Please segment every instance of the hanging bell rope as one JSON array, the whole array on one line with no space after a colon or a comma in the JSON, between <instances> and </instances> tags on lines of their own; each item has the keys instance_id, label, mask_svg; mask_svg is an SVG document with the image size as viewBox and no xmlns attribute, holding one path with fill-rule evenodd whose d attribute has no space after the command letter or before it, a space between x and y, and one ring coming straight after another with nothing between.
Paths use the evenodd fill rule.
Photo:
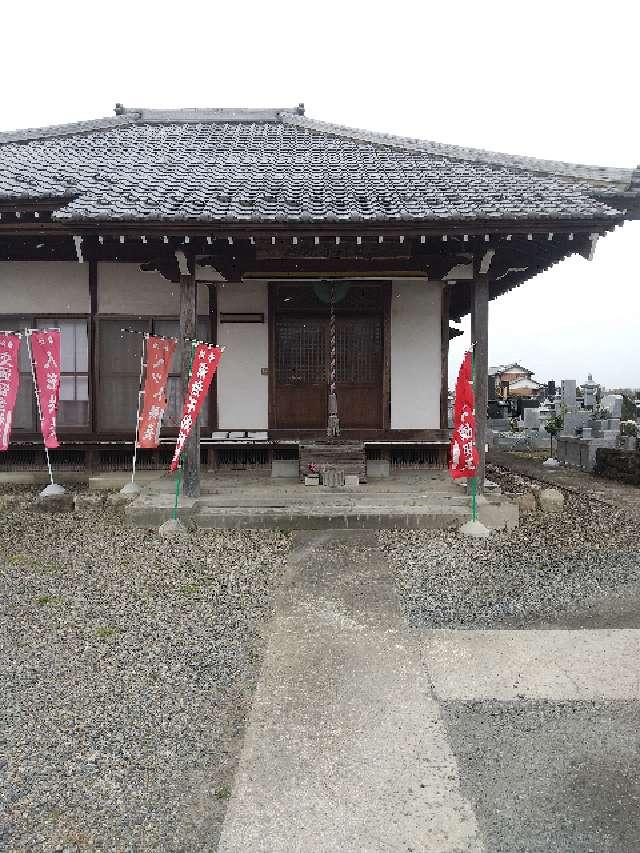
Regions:
<instances>
[{"instance_id":1,"label":"hanging bell rope","mask_svg":"<svg viewBox=\"0 0 640 853\"><path fill-rule=\"evenodd\" d=\"M337 378L336 362L337 358L336 345L336 320L335 315L336 293L336 286L332 282L330 291L330 384L328 402L328 422L327 433L328 437L338 437L340 434L340 427L337 409L337 396L336 392Z\"/></svg>"}]
</instances>

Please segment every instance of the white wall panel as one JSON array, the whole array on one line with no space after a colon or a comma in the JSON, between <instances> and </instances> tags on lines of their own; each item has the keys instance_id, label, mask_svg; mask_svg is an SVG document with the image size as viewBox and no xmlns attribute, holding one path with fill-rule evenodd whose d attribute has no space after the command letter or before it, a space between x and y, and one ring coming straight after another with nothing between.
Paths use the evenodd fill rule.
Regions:
<instances>
[{"instance_id":1,"label":"white wall panel","mask_svg":"<svg viewBox=\"0 0 640 853\"><path fill-rule=\"evenodd\" d=\"M0 314L57 314L90 313L90 304L87 263L36 261L38 262L0 262Z\"/></svg>"},{"instance_id":2,"label":"white wall panel","mask_svg":"<svg viewBox=\"0 0 640 853\"><path fill-rule=\"evenodd\" d=\"M156 272L142 272L137 264L126 264L102 262L98 264L98 312L104 314L112 314L168 316L177 316L179 312L179 285L168 281ZM206 285L199 285L198 290L198 314L205 316L208 312L208 291Z\"/></svg>"},{"instance_id":3,"label":"white wall panel","mask_svg":"<svg viewBox=\"0 0 640 853\"><path fill-rule=\"evenodd\" d=\"M261 374L262 368L268 367L268 289L266 281L250 281L252 282L219 284L216 288L218 318L222 312L249 313L264 313L265 323L218 323L218 344L226 347L218 373L218 421L220 429L268 429L268 377Z\"/></svg>"},{"instance_id":4,"label":"white wall panel","mask_svg":"<svg viewBox=\"0 0 640 853\"><path fill-rule=\"evenodd\" d=\"M392 288L391 321L391 429L424 429L440 427L441 340L441 310L442 288L440 282L429 282L423 279L394 280Z\"/></svg>"}]
</instances>

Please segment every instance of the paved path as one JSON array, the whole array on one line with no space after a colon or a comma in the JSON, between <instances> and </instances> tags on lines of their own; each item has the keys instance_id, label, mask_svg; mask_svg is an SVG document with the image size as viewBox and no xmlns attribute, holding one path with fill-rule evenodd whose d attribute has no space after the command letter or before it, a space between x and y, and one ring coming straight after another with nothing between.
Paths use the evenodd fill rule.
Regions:
<instances>
[{"instance_id":1,"label":"paved path","mask_svg":"<svg viewBox=\"0 0 640 853\"><path fill-rule=\"evenodd\" d=\"M443 853L469 853L628 850L623 832L631 833L630 845L640 841L638 759L640 744L633 722L640 690L640 630L577 631L421 631L409 629L401 615L387 564L377 548L331 542L327 532L307 535L294 554L279 596L234 788L218 847L219 853L252 853L420 851ZM587 831L593 808L577 790L563 791L567 776L564 748L580 768L595 759L605 798L611 786L603 767L619 778L629 774L621 808L632 813L617 830L613 816L600 815L600 828ZM610 733L619 729L637 763L624 765L623 754L611 744L604 759L598 752L599 734L590 753L585 725ZM538 820L518 804L534 801L539 796ZM562 829L551 829L560 809L570 816ZM553 709L546 731L539 722ZM528 754L529 737L535 740L535 755ZM532 777L521 762L537 768ZM593 847L594 832L605 833Z\"/></svg>"}]
</instances>

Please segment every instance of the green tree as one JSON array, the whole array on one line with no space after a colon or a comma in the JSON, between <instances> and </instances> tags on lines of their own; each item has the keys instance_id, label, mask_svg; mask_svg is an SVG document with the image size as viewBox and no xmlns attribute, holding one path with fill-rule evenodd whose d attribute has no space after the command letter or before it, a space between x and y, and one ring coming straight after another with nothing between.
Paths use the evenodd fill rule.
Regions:
<instances>
[{"instance_id":1,"label":"green tree","mask_svg":"<svg viewBox=\"0 0 640 853\"><path fill-rule=\"evenodd\" d=\"M553 439L562 429L564 425L564 413L561 412L550 417L545 424L545 430L550 434L551 446L551 455L553 458Z\"/></svg>"},{"instance_id":2,"label":"green tree","mask_svg":"<svg viewBox=\"0 0 640 853\"><path fill-rule=\"evenodd\" d=\"M623 395L622 405L621 412L621 420L635 420L636 416L636 408L634 403L632 399L627 395Z\"/></svg>"}]
</instances>

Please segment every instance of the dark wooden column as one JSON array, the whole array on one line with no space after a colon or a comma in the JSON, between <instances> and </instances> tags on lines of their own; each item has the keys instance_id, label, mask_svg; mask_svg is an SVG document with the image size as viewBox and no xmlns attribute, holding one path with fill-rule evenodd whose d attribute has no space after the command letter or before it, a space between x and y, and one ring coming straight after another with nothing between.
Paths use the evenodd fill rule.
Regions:
<instances>
[{"instance_id":1,"label":"dark wooden column","mask_svg":"<svg viewBox=\"0 0 640 853\"><path fill-rule=\"evenodd\" d=\"M440 429L448 429L448 372L449 350L449 293L448 286L445 282L442 289L441 318L441 379L440 402Z\"/></svg>"},{"instance_id":2,"label":"dark wooden column","mask_svg":"<svg viewBox=\"0 0 640 853\"><path fill-rule=\"evenodd\" d=\"M191 346L185 339L195 339L197 326L196 284L195 273L180 276L180 334L182 341L182 362L181 367L182 389L182 399L185 399L188 386L191 357ZM200 427L198 418L182 451L183 475L183 491L186 497L198 497L200 493Z\"/></svg>"},{"instance_id":3,"label":"dark wooden column","mask_svg":"<svg viewBox=\"0 0 640 853\"><path fill-rule=\"evenodd\" d=\"M472 324L472 339L475 344L474 359L475 373L474 391L475 395L476 430L477 446L480 458L477 476L478 493L483 493L484 489L485 469L485 450L487 419L488 391L488 318L489 282L487 274L479 273L474 281L471 318Z\"/></svg>"}]
</instances>

